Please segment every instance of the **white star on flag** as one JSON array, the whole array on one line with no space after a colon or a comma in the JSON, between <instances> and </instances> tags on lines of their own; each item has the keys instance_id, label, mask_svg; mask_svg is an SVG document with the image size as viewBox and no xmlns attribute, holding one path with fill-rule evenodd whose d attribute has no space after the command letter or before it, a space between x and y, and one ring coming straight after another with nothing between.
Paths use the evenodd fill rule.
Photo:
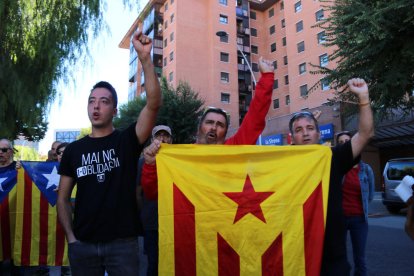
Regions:
<instances>
[{"instance_id":1,"label":"white star on flag","mask_svg":"<svg viewBox=\"0 0 414 276\"><path fill-rule=\"evenodd\" d=\"M0 178L0 191L4 192L2 185L1 184L8 178Z\"/></svg>"},{"instance_id":2,"label":"white star on flag","mask_svg":"<svg viewBox=\"0 0 414 276\"><path fill-rule=\"evenodd\" d=\"M49 174L43 174L44 177L48 179L48 180L47 184L46 189L48 189L53 186L59 187L58 186L59 184L60 176L57 172L56 166L54 166L52 172Z\"/></svg>"}]
</instances>

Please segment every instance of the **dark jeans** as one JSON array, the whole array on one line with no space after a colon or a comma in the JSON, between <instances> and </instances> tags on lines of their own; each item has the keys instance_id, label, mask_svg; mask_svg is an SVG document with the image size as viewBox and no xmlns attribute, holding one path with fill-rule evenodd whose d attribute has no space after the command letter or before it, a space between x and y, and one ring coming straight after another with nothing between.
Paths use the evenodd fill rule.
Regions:
<instances>
[{"instance_id":1,"label":"dark jeans","mask_svg":"<svg viewBox=\"0 0 414 276\"><path fill-rule=\"evenodd\" d=\"M147 276L157 276L158 274L158 230L144 230L144 244L145 254L147 255L148 259L148 265Z\"/></svg>"},{"instance_id":2,"label":"dark jeans","mask_svg":"<svg viewBox=\"0 0 414 276\"><path fill-rule=\"evenodd\" d=\"M367 275L366 261L365 252L366 245L368 232L368 224L364 216L356 216L354 217L345 217L347 230L349 230L352 244L354 265L354 275L363 276Z\"/></svg>"},{"instance_id":3,"label":"dark jeans","mask_svg":"<svg viewBox=\"0 0 414 276\"><path fill-rule=\"evenodd\" d=\"M139 254L138 237L133 238L125 239L120 239L109 242L101 243L90 243L78 241L68 245L68 255L72 273L73 276L80 275L80 276L87 275L104 275L105 271L110 275L139 275Z\"/></svg>"}]
</instances>

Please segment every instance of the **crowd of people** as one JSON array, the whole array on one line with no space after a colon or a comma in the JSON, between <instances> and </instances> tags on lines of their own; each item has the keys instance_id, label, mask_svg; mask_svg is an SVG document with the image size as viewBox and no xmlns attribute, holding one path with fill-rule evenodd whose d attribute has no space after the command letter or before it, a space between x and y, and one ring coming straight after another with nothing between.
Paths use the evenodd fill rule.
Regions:
<instances>
[{"instance_id":1,"label":"crowd of people","mask_svg":"<svg viewBox=\"0 0 414 276\"><path fill-rule=\"evenodd\" d=\"M133 35L132 42L144 71L147 100L145 106L137 117L136 121L124 130L115 130L112 121L117 112L117 93L111 84L103 81L96 83L90 92L87 109L92 128L91 134L70 144L54 142L50 151L48 161L58 161L60 178L57 206L59 220L65 231L68 244L68 254L72 275L138 275L140 268L137 236L144 235L144 248L148 258L147 275L158 275L158 214L157 205L158 187L156 157L162 143L173 143L173 132L169 126L155 125L158 111L162 102L159 84L150 55L152 47L152 40L138 31ZM355 275L366 275L365 248L368 230L367 218L369 201L373 198L374 184L372 169L360 159L361 152L374 134L373 118L367 85L363 79L356 78L348 81L349 91L359 99L359 124L357 133L341 132L336 135L336 144L332 149L330 183L321 275L350 275L351 268L346 255L346 234L350 232L353 248ZM272 63L261 58L258 63L261 75L248 111L239 129L233 136L226 138L229 125L229 117L226 111L219 108L207 108L200 119L197 131L196 144L254 145L265 127L265 118L270 106L274 79L274 69ZM312 113L304 111L292 114L288 125L294 146L319 144L321 135L317 119ZM11 142L3 138L0 142L0 171L17 168L13 157L13 149ZM76 205L73 213L70 201L71 191L77 185ZM414 233L413 218L407 218L406 233ZM145 147L148 138L152 143ZM408 212L412 215L412 207Z\"/></svg>"}]
</instances>

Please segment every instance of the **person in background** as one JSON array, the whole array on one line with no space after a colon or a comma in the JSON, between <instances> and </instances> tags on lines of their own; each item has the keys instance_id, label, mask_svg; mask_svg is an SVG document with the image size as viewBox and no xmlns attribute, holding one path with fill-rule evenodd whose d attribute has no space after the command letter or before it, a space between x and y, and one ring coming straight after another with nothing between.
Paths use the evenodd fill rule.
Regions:
<instances>
[{"instance_id":1,"label":"person in background","mask_svg":"<svg viewBox=\"0 0 414 276\"><path fill-rule=\"evenodd\" d=\"M350 90L359 100L359 119L358 132L347 142L336 146L332 148L332 153L329 191L324 244L321 271L320 275L333 275L337 276L350 274L350 266L347 260L346 241L346 231L342 205L342 180L344 176L355 164L364 147L369 141L374 134L374 128L372 110L371 110L368 87L363 79L356 78L348 81L348 86ZM289 127L294 146L309 145L319 144L321 136L317 120L311 112L304 111L293 114L289 122Z\"/></svg>"},{"instance_id":2,"label":"person in background","mask_svg":"<svg viewBox=\"0 0 414 276\"><path fill-rule=\"evenodd\" d=\"M52 161L56 162L58 161L58 157L56 151L57 147L62 143L59 141L54 141L51 146L51 148L48 153L48 159L45 161L52 162Z\"/></svg>"},{"instance_id":3,"label":"person in background","mask_svg":"<svg viewBox=\"0 0 414 276\"><path fill-rule=\"evenodd\" d=\"M158 275L158 204L156 200L149 199L142 190L141 183L141 176L144 163L144 158L142 157L139 161L137 198L142 202L141 213L141 219L144 231L144 249L148 259L147 276L154 276ZM164 143L172 144L172 133L171 128L165 125L158 125L153 128L151 142L157 140Z\"/></svg>"},{"instance_id":4,"label":"person in background","mask_svg":"<svg viewBox=\"0 0 414 276\"><path fill-rule=\"evenodd\" d=\"M342 204L345 217L346 230L349 231L352 243L354 266L354 275L359 276L367 275L366 259L365 252L368 233L368 204L373 200L375 189L375 180L373 171L371 167L363 161L359 161L344 177L342 186L343 202ZM336 143L342 145L351 140L352 136L350 132L346 131L341 131L336 136Z\"/></svg>"},{"instance_id":5,"label":"person in background","mask_svg":"<svg viewBox=\"0 0 414 276\"><path fill-rule=\"evenodd\" d=\"M66 147L69 143L64 142L64 143L59 144L59 146L57 146L56 151L57 156L57 160L60 164L62 157L63 153Z\"/></svg>"}]
</instances>

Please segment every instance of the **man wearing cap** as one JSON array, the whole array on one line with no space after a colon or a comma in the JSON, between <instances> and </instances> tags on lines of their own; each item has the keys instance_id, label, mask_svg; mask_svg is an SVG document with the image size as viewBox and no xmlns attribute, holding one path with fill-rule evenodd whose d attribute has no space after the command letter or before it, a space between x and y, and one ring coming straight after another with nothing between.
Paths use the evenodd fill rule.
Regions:
<instances>
[{"instance_id":1,"label":"man wearing cap","mask_svg":"<svg viewBox=\"0 0 414 276\"><path fill-rule=\"evenodd\" d=\"M237 145L254 145L266 125L265 118L270 106L274 79L274 68L272 62L265 60L261 57L259 60L259 68L262 75L256 86L255 93L248 110L241 125L237 132L231 137L225 140L229 125L228 116L227 112L220 108L208 107L201 117L199 122L197 134L196 144L214 144ZM144 192L149 199L157 199L158 196L157 177L155 158L161 143L155 139L152 144L144 150L144 155L145 161L141 178L141 182Z\"/></svg>"},{"instance_id":2,"label":"man wearing cap","mask_svg":"<svg viewBox=\"0 0 414 276\"><path fill-rule=\"evenodd\" d=\"M143 157L139 159L138 170L138 182L137 197L138 201L142 206L140 215L144 231L144 247L148 260L147 276L158 275L158 204L156 200L152 200L147 197L145 193L142 192L141 183L141 176L144 163L144 159ZM163 125L158 125L153 128L151 141L157 140L162 143L172 144L172 133L170 127Z\"/></svg>"},{"instance_id":3,"label":"man wearing cap","mask_svg":"<svg viewBox=\"0 0 414 276\"><path fill-rule=\"evenodd\" d=\"M363 79L356 78L348 81L348 86L350 90L359 100L359 130L351 139L343 144L340 144L332 148L332 154L328 203L323 254L321 271L321 275L333 275L337 276L350 274L350 266L348 263L346 253L346 231L342 205L342 180L345 174L358 162L358 158L367 143L374 134L373 117L370 105L368 89L367 85ZM310 145L319 144L320 134L318 123L312 113L308 112L298 112L293 114L288 125L292 136L292 141L294 145Z\"/></svg>"}]
</instances>

